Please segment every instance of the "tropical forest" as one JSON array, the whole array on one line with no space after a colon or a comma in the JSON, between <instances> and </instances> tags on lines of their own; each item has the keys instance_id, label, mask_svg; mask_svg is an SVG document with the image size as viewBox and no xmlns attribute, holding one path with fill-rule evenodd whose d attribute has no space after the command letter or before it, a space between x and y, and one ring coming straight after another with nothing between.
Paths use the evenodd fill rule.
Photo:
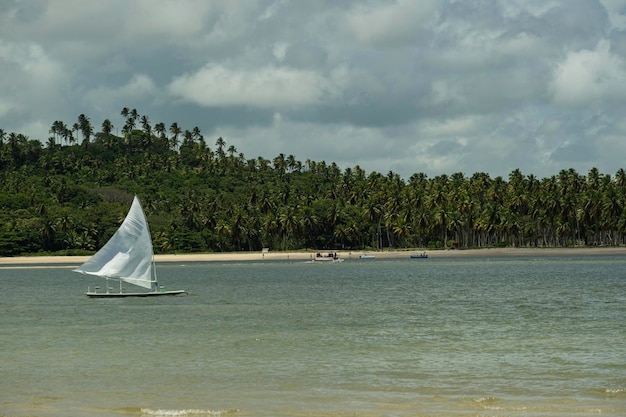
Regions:
<instances>
[{"instance_id":1,"label":"tropical forest","mask_svg":"<svg viewBox=\"0 0 626 417\"><path fill-rule=\"evenodd\" d=\"M358 166L341 168L333 162L301 160L292 155L246 157L220 137L207 140L196 126L190 129L174 124L152 123L148 116L139 114L136 109L123 108L121 114L126 123L116 129L108 118L98 126L82 113L75 122L53 121L46 140L0 129L0 256L55 254L62 255L90 254L107 242L123 220L135 195L141 200L149 221L155 253L200 253L245 251L346 250L456 249L502 247L623 246L626 233L626 172L622 169L613 174L599 172L596 167L583 174L570 169L542 179L515 169L505 178L481 172L467 174L459 172L430 178L418 171L406 180L393 172L366 172Z\"/></svg>"}]
</instances>

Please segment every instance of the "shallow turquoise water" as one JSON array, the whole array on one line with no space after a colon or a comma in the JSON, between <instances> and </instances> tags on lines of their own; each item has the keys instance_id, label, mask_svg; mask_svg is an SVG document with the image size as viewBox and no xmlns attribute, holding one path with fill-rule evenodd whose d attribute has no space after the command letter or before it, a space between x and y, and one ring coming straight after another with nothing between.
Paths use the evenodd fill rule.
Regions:
<instances>
[{"instance_id":1,"label":"shallow turquoise water","mask_svg":"<svg viewBox=\"0 0 626 417\"><path fill-rule=\"evenodd\" d=\"M393 260L348 260L339 264L323 265L298 262L158 264L160 281L170 289L185 288L191 293L186 297L122 299L89 299L82 294L87 286L99 283L64 268L0 268L0 355L0 416L127 416L156 415L311 416L517 416L532 417L626 415L626 258L589 256L577 258L525 258Z\"/></svg>"}]
</instances>

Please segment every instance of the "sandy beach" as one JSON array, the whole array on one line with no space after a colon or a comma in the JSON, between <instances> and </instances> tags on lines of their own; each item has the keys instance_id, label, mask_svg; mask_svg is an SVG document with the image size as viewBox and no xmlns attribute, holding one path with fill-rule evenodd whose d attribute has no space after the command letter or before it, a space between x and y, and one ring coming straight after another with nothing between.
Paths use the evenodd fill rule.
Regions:
<instances>
[{"instance_id":1,"label":"sandy beach","mask_svg":"<svg viewBox=\"0 0 626 417\"><path fill-rule=\"evenodd\" d=\"M514 256L533 257L556 256L621 255L626 255L626 247L603 247L601 248L504 248L457 250L427 250L428 258L482 257L480 258ZM265 253L259 252L217 253L197 254L177 254L155 255L155 262L208 262L212 261L229 262L292 260L299 260L304 261L312 259L316 251L280 252L274 252L270 251ZM35 265L58 264L78 265L87 260L89 256L23 256L19 257L0 257L0 265ZM367 254L382 259L397 259L408 258L411 254L419 253L423 251L395 251L391 250L374 252L370 251L325 251L321 253L335 252L342 258L348 260L359 260L360 255Z\"/></svg>"}]
</instances>

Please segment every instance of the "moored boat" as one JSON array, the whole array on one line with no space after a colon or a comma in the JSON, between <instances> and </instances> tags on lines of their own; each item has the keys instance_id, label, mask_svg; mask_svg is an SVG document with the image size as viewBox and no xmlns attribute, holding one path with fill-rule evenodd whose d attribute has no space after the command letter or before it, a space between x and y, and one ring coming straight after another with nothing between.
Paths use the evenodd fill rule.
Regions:
<instances>
[{"instance_id":1,"label":"moored boat","mask_svg":"<svg viewBox=\"0 0 626 417\"><path fill-rule=\"evenodd\" d=\"M318 252L312 260L314 262L330 263L335 262L342 262L343 260L336 252L334 253L329 253L325 255L324 255L319 252Z\"/></svg>"}]
</instances>

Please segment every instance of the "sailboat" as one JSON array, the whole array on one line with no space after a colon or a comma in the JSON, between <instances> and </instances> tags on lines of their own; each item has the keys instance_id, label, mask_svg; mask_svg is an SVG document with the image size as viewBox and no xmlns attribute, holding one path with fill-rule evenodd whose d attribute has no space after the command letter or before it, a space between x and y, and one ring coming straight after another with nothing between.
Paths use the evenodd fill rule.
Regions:
<instances>
[{"instance_id":1,"label":"sailboat","mask_svg":"<svg viewBox=\"0 0 626 417\"><path fill-rule=\"evenodd\" d=\"M73 271L79 273L101 277L106 279L106 286L105 291L99 291L99 286L92 291L89 286L86 295L93 298L120 297L142 297L187 294L186 290L178 290L166 291L158 285L151 236L145 215L138 198L135 196L131 207L121 226L105 245L95 254L83 264ZM150 290L142 292L125 292L123 282ZM113 288L108 286L111 280L119 281L119 291L113 292Z\"/></svg>"}]
</instances>

